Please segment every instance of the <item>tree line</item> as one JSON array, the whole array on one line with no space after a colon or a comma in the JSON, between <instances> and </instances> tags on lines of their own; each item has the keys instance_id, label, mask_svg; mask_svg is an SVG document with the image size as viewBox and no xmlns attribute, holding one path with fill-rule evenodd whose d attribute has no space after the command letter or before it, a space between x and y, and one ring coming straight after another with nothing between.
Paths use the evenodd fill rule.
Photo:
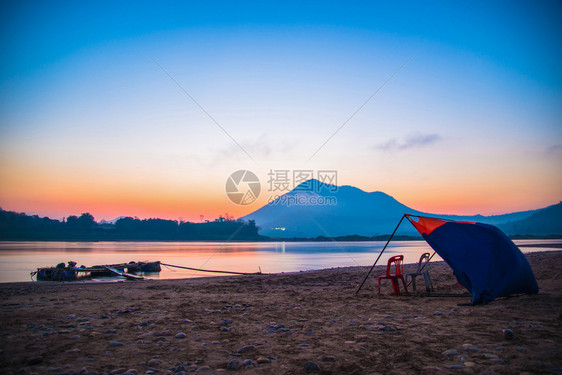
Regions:
<instances>
[{"instance_id":1,"label":"tree line","mask_svg":"<svg viewBox=\"0 0 562 375\"><path fill-rule=\"evenodd\" d=\"M154 218L148 219L141 219L129 217L120 218L115 224L97 223L91 214L85 213L79 216L71 216L61 221L35 215L0 210L0 239L5 240L146 240L261 240L268 239L258 234L258 228L253 220L245 221L221 217L217 220L197 223Z\"/></svg>"}]
</instances>

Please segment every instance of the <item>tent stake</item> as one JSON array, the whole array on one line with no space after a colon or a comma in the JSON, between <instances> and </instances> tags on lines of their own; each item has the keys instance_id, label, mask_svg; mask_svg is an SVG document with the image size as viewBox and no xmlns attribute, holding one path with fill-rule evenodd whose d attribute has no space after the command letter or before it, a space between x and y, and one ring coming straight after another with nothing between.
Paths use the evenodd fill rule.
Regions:
<instances>
[{"instance_id":1,"label":"tent stake","mask_svg":"<svg viewBox=\"0 0 562 375\"><path fill-rule=\"evenodd\" d=\"M373 265L366 276L356 292L355 295L356 297L359 292L368 278L381 256L392 239L398 228L402 222L406 214L404 214L385 245L379 254Z\"/></svg>"}]
</instances>

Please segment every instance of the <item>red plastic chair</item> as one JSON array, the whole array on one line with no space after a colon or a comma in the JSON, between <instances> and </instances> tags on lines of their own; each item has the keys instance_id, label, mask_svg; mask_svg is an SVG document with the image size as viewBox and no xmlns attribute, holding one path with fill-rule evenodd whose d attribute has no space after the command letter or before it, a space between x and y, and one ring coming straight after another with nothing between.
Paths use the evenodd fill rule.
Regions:
<instances>
[{"instance_id":1,"label":"red plastic chair","mask_svg":"<svg viewBox=\"0 0 562 375\"><path fill-rule=\"evenodd\" d=\"M380 287L382 279L390 279L392 283L393 290L396 295L400 295L400 287L398 281L400 279L404 285L405 293L408 293L407 287L404 279L403 272L403 255L396 255L398 256L391 257L388 261L387 267L386 276L382 276L378 277L378 293L380 296ZM391 274L392 265L394 262L395 273Z\"/></svg>"}]
</instances>

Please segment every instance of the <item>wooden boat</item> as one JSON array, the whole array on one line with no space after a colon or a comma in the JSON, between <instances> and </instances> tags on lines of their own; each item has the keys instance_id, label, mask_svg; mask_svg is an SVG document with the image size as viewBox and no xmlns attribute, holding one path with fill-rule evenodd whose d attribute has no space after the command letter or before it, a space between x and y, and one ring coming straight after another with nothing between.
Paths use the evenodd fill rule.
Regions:
<instances>
[{"instance_id":1,"label":"wooden boat","mask_svg":"<svg viewBox=\"0 0 562 375\"><path fill-rule=\"evenodd\" d=\"M132 273L140 273L138 272L149 273L160 272L161 270L161 264L160 260L155 262L130 262L127 266L127 272Z\"/></svg>"},{"instance_id":2,"label":"wooden boat","mask_svg":"<svg viewBox=\"0 0 562 375\"><path fill-rule=\"evenodd\" d=\"M107 276L120 276L130 280L136 280L143 279L143 276L134 275L131 273L144 272L161 272L160 261L154 262L132 262L119 264L103 265L98 265L90 267L81 266L76 268L76 262L68 262L68 265L61 263L54 267L42 267L37 269L37 271L31 272L31 277L36 276L37 280L46 281L73 281L85 278L91 278Z\"/></svg>"}]
</instances>

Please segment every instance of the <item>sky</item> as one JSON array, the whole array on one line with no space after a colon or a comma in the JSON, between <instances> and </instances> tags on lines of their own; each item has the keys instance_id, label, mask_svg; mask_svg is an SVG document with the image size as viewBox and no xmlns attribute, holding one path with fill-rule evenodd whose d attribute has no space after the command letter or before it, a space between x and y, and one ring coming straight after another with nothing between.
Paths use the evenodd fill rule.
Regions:
<instances>
[{"instance_id":1,"label":"sky","mask_svg":"<svg viewBox=\"0 0 562 375\"><path fill-rule=\"evenodd\" d=\"M269 188L280 171L337 171L337 185L352 185L366 191L383 191L415 210L447 214L496 214L540 208L562 201L562 3L558 1L528 1L296 2L49 1L2 1L0 11L0 208L58 218L90 211L98 221L122 216L155 217L196 221L226 214L237 217L253 212L281 192ZM230 201L224 189L229 175L238 170L251 170L261 181L261 194L254 203L240 206Z\"/></svg>"}]
</instances>

